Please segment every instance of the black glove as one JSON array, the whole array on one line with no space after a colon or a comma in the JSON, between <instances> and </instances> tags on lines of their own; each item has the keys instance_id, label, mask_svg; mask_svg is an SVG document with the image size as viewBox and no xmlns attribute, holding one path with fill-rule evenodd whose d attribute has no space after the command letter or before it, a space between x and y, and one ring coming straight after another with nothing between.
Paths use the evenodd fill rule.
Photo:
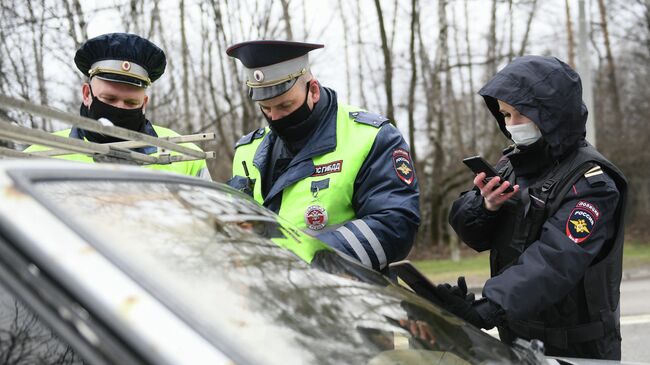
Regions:
<instances>
[{"instance_id":1,"label":"black glove","mask_svg":"<svg viewBox=\"0 0 650 365\"><path fill-rule=\"evenodd\" d=\"M460 298L462 298L471 303L475 301L475 294L471 292L468 293L467 285L464 277L462 276L457 278L457 286L452 286L449 284L441 284L450 292Z\"/></svg>"},{"instance_id":2,"label":"black glove","mask_svg":"<svg viewBox=\"0 0 650 365\"><path fill-rule=\"evenodd\" d=\"M226 182L226 184L237 190L246 194L250 196L253 196L254 187L255 179L251 179L247 177L239 176L235 176Z\"/></svg>"},{"instance_id":3,"label":"black glove","mask_svg":"<svg viewBox=\"0 0 650 365\"><path fill-rule=\"evenodd\" d=\"M473 325L479 328L487 328L487 325L475 307L486 300L475 301L473 293L467 295L467 288L464 279L459 278L458 283L460 285L452 287L447 284L438 285L436 289L437 294L443 302L442 307Z\"/></svg>"}]
</instances>

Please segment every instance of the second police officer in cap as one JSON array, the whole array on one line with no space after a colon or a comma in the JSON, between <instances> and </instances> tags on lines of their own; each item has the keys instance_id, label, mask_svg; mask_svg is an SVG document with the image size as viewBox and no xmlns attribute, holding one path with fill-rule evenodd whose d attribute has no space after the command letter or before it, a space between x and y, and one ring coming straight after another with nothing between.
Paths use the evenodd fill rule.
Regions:
<instances>
[{"instance_id":1,"label":"second police officer in cap","mask_svg":"<svg viewBox=\"0 0 650 365\"><path fill-rule=\"evenodd\" d=\"M419 222L419 210L417 181L408 146L399 131L384 117L339 102L335 91L320 85L309 69L308 52L324 46L319 44L264 40L240 43L229 47L227 54L240 60L245 69L250 98L256 101L269 126L254 131L238 140L233 165L233 177L228 183L239 190L249 190L255 200L274 211L284 218L335 248L355 258L365 265L380 270L386 269L388 263L404 258L409 253Z\"/></svg>"},{"instance_id":2,"label":"second police officer in cap","mask_svg":"<svg viewBox=\"0 0 650 365\"><path fill-rule=\"evenodd\" d=\"M74 60L77 67L88 79L82 86L82 102L80 115L98 120L102 118L109 121L116 126L158 137L179 136L175 131L152 124L144 115L149 100L145 92L146 88L163 74L166 66L166 58L164 52L150 41L133 34L121 33L112 33L98 36L87 41L77 50ZM205 160L193 160L160 165L148 165L145 167L199 177L211 180ZM73 127L73 128L54 133L57 135L99 143L120 142L118 138ZM82 154L64 155L60 158L85 162L93 162L93 158ZM139 153L157 154L156 146L134 149ZM28 148L25 152L33 152L49 149L45 147L35 145ZM200 149L195 144L184 144L189 148Z\"/></svg>"}]
</instances>

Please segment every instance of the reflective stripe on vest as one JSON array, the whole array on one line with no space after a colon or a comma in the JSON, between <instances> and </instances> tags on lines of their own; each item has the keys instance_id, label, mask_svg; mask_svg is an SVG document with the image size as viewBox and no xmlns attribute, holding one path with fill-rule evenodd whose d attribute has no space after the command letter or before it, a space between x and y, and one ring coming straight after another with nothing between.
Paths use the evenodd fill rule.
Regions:
<instances>
[{"instance_id":1,"label":"reflective stripe on vest","mask_svg":"<svg viewBox=\"0 0 650 365\"><path fill-rule=\"evenodd\" d=\"M322 231L332 229L356 218L355 212L352 205L352 198L354 191L354 183L358 173L373 145L379 128L356 122L350 116L350 112L361 110L339 103L337 112L336 129L337 146L335 150L313 158L314 166L322 168L320 175L315 171L312 175L293 184L283 190L279 215L301 229L308 232L309 228L305 221L305 215L310 206L316 205L325 209L328 217L327 224ZM253 193L253 198L262 205L264 201L261 191L261 178L259 168L253 165L253 161L255 154L263 140L269 136L267 127L264 137L253 140L251 143L237 147L233 164L233 176L246 176L241 161L246 161L250 178L256 181ZM316 186L327 184L327 188L320 189L316 192L312 192L312 183ZM379 243L373 233L367 240L372 244ZM323 232L319 230L311 233Z\"/></svg>"},{"instance_id":2,"label":"reflective stripe on vest","mask_svg":"<svg viewBox=\"0 0 650 365\"><path fill-rule=\"evenodd\" d=\"M144 165L143 167L155 170L167 171L190 176L198 176L202 169L207 168L205 160L194 160L192 161L181 161L168 164L156 164ZM69 155L56 156L56 158L89 163L94 163L93 157L82 154L67 154ZM158 137L170 137L179 136L179 134L169 129L153 125L153 127ZM32 145L23 152L34 152L51 150L51 148L40 145ZM64 137L69 137L71 129L65 129L51 134ZM184 143L180 145L197 150L201 149L193 143ZM177 152L170 151L171 155L178 155ZM159 156L158 152L154 152L151 156Z\"/></svg>"}]
</instances>

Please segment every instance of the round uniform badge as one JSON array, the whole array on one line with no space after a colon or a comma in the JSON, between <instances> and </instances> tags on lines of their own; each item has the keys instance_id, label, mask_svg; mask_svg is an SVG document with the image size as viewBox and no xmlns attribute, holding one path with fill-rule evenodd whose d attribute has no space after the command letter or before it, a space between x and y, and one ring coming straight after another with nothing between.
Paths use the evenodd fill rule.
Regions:
<instances>
[{"instance_id":1,"label":"round uniform badge","mask_svg":"<svg viewBox=\"0 0 650 365\"><path fill-rule=\"evenodd\" d=\"M131 66L130 62L126 61L123 61L121 65L122 70L127 71L129 71L131 67Z\"/></svg>"},{"instance_id":2,"label":"round uniform badge","mask_svg":"<svg viewBox=\"0 0 650 365\"><path fill-rule=\"evenodd\" d=\"M258 82L262 82L263 81L265 77L264 73L260 70L255 70L253 74L254 79Z\"/></svg>"},{"instance_id":3,"label":"round uniform badge","mask_svg":"<svg viewBox=\"0 0 650 365\"><path fill-rule=\"evenodd\" d=\"M326 209L318 205L311 205L306 209L304 217L307 227L312 230L320 230L324 228L327 224L328 220L328 215Z\"/></svg>"}]
</instances>

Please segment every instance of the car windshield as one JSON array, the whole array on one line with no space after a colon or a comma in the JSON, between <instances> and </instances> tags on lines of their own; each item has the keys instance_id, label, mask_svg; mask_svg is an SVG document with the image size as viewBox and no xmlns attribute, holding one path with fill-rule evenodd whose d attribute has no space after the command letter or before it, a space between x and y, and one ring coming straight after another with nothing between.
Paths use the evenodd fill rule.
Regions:
<instances>
[{"instance_id":1,"label":"car windshield","mask_svg":"<svg viewBox=\"0 0 650 365\"><path fill-rule=\"evenodd\" d=\"M520 362L510 348L407 291L394 285L383 276L342 257L317 240L284 223L275 215L251 200L227 188L178 182L90 180L38 181L33 187L40 199L101 252L118 265L228 355L243 362L277 364L393 364L397 363L456 364L501 362Z\"/></svg>"}]
</instances>

